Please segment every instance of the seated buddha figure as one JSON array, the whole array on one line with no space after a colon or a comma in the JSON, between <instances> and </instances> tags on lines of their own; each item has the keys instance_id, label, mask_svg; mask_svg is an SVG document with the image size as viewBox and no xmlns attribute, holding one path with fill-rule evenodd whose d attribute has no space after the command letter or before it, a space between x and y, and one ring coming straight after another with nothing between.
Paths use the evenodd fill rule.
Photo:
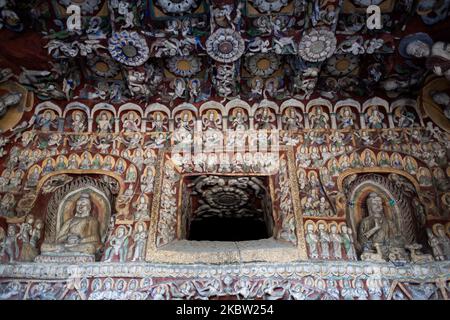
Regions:
<instances>
[{"instance_id":1,"label":"seated buddha figure","mask_svg":"<svg viewBox=\"0 0 450 320\"><path fill-rule=\"evenodd\" d=\"M376 192L371 192L366 200L368 212L368 216L362 219L359 226L358 239L361 246L364 252L370 251L374 251L383 256L388 252L390 247L394 244L396 236L396 229L394 223L385 216L381 197Z\"/></svg>"},{"instance_id":2,"label":"seated buddha figure","mask_svg":"<svg viewBox=\"0 0 450 320\"><path fill-rule=\"evenodd\" d=\"M41 249L42 253L73 253L94 255L101 246L100 227L99 221L91 215L92 208L90 196L88 193L82 193L76 203L75 214L64 223L56 235L56 243L43 243Z\"/></svg>"}]
</instances>

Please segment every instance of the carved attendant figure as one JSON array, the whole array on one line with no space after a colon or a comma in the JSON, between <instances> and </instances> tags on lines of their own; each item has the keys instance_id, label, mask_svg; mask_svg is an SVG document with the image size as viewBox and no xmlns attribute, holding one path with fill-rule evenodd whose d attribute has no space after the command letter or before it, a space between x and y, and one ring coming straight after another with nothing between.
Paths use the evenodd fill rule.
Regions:
<instances>
[{"instance_id":1,"label":"carved attendant figure","mask_svg":"<svg viewBox=\"0 0 450 320\"><path fill-rule=\"evenodd\" d=\"M125 226L121 225L116 229L115 233L111 238L110 243L111 247L106 250L105 257L105 262L111 262L114 256L119 255L119 262L125 262L126 256L127 258L129 236L131 235L132 228L133 227L129 226L128 233Z\"/></svg>"},{"instance_id":2,"label":"carved attendant figure","mask_svg":"<svg viewBox=\"0 0 450 320\"><path fill-rule=\"evenodd\" d=\"M134 249L132 261L142 261L144 258L145 249L147 238L147 232L145 223L141 222L137 223L133 237L134 243L133 245Z\"/></svg>"},{"instance_id":3,"label":"carved attendant figure","mask_svg":"<svg viewBox=\"0 0 450 320\"><path fill-rule=\"evenodd\" d=\"M356 260L356 255L353 242L352 229L348 229L347 225L342 225L341 230L342 243L344 247L346 253L347 259L352 260Z\"/></svg>"},{"instance_id":4,"label":"carved attendant figure","mask_svg":"<svg viewBox=\"0 0 450 320\"><path fill-rule=\"evenodd\" d=\"M433 255L436 260L440 261L444 261L445 259L445 257L443 249L441 247L439 240L433 233L431 229L427 229L428 241L429 244L432 250Z\"/></svg>"},{"instance_id":5,"label":"carved attendant figure","mask_svg":"<svg viewBox=\"0 0 450 320\"><path fill-rule=\"evenodd\" d=\"M332 243L333 253L335 259L342 259L342 248L341 244L342 242L342 238L340 234L338 233L337 232L337 226L334 224L332 224L330 228L331 233L330 235L330 239Z\"/></svg>"},{"instance_id":6,"label":"carved attendant figure","mask_svg":"<svg viewBox=\"0 0 450 320\"><path fill-rule=\"evenodd\" d=\"M14 261L18 258L19 254L19 250L17 242L17 237L18 237L15 225L11 224L9 224L7 230L7 234L4 240L1 253L0 256L4 256L5 254L9 257L9 262L13 262Z\"/></svg>"},{"instance_id":7,"label":"carved attendant figure","mask_svg":"<svg viewBox=\"0 0 450 320\"><path fill-rule=\"evenodd\" d=\"M306 228L307 230L306 237L306 241L308 245L310 257L313 259L317 259L318 257L317 242L318 244L318 237L314 230L314 226L312 223L308 224Z\"/></svg>"},{"instance_id":8,"label":"carved attendant figure","mask_svg":"<svg viewBox=\"0 0 450 320\"><path fill-rule=\"evenodd\" d=\"M443 249L443 253L446 259L449 259L450 257L450 240L446 234L444 227L444 226L439 224L436 228L436 235Z\"/></svg>"},{"instance_id":9,"label":"carved attendant figure","mask_svg":"<svg viewBox=\"0 0 450 320\"><path fill-rule=\"evenodd\" d=\"M101 133L107 133L112 131L112 119L108 118L108 113L105 111L104 111L100 113L96 120L97 122L97 130Z\"/></svg>"},{"instance_id":10,"label":"carved attendant figure","mask_svg":"<svg viewBox=\"0 0 450 320\"><path fill-rule=\"evenodd\" d=\"M330 236L326 229L326 225L322 223L321 222L318 226L319 232L319 239L321 247L321 258L325 259L329 259L330 257L329 247L330 243Z\"/></svg>"},{"instance_id":11,"label":"carved attendant figure","mask_svg":"<svg viewBox=\"0 0 450 320\"><path fill-rule=\"evenodd\" d=\"M30 244L30 239L32 235L33 231L34 216L32 215L28 215L24 223L21 224L18 238L22 240L22 249L20 257L21 262L22 261L33 261L37 254L35 247Z\"/></svg>"}]
</instances>

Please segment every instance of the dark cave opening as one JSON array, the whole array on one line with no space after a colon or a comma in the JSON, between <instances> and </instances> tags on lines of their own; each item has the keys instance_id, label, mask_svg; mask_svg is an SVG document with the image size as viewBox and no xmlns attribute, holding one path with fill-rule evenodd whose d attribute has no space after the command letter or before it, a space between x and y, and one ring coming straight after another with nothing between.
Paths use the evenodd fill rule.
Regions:
<instances>
[{"instance_id":1,"label":"dark cave opening","mask_svg":"<svg viewBox=\"0 0 450 320\"><path fill-rule=\"evenodd\" d=\"M190 225L188 237L188 240L201 241L244 241L265 239L271 237L269 229L264 221L259 219L240 217L229 217L223 218L215 216L216 217L210 217L199 220L193 220Z\"/></svg>"}]
</instances>

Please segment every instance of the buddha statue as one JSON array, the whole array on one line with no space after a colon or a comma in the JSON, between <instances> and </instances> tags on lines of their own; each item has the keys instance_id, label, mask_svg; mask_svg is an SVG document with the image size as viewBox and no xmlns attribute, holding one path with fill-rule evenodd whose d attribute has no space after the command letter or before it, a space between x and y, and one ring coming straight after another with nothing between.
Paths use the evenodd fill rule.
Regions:
<instances>
[{"instance_id":1,"label":"buddha statue","mask_svg":"<svg viewBox=\"0 0 450 320\"><path fill-rule=\"evenodd\" d=\"M92 209L90 195L87 193L82 193L76 203L75 214L65 222L57 233L55 243L44 243L41 248L42 253L60 253L65 254L70 253L94 255L101 246L100 225L97 219L91 215Z\"/></svg>"},{"instance_id":2,"label":"buddha statue","mask_svg":"<svg viewBox=\"0 0 450 320\"><path fill-rule=\"evenodd\" d=\"M396 232L394 224L385 216L383 208L383 203L381 198L376 192L371 192L366 200L368 212L368 217L363 218L359 226L358 240L364 252L376 251L379 254L385 255L389 250L391 243L394 239Z\"/></svg>"}]
</instances>

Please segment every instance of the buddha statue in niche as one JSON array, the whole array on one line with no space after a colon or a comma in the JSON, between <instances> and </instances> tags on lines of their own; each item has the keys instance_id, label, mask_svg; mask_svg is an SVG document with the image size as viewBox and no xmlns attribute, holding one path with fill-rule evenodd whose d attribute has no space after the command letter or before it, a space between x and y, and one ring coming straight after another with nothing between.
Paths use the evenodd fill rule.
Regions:
<instances>
[{"instance_id":1,"label":"buddha statue in niche","mask_svg":"<svg viewBox=\"0 0 450 320\"><path fill-rule=\"evenodd\" d=\"M368 213L368 216L362 219L359 226L358 240L364 252L374 251L379 255L385 256L389 252L389 248L396 244L397 232L395 225L384 213L382 198L375 192L371 192L366 200Z\"/></svg>"},{"instance_id":2,"label":"buddha statue in niche","mask_svg":"<svg viewBox=\"0 0 450 320\"><path fill-rule=\"evenodd\" d=\"M94 217L92 215L92 205L89 193L82 193L77 201L76 201L75 214L65 222L57 233L55 243L44 243L41 248L42 253L60 253L65 254L69 253L94 255L101 246L100 225L99 221Z\"/></svg>"}]
</instances>

